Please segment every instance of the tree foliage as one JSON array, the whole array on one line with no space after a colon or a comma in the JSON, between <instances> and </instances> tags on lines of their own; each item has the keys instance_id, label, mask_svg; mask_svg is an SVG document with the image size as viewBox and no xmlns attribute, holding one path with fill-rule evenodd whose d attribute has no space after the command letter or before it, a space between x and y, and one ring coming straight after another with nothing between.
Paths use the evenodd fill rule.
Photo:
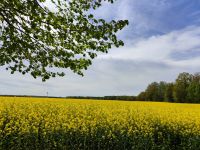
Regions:
<instances>
[{"instance_id":1,"label":"tree foliage","mask_svg":"<svg viewBox=\"0 0 200 150\"><path fill-rule=\"evenodd\" d=\"M187 89L187 98L189 102L193 102L197 103L200 102L200 73L197 73L193 75L192 80Z\"/></svg>"},{"instance_id":2,"label":"tree foliage","mask_svg":"<svg viewBox=\"0 0 200 150\"><path fill-rule=\"evenodd\" d=\"M158 82L154 82L148 85L148 86L145 91L146 92L142 92L141 95L138 96L141 97L139 96L144 97L145 95L145 99L148 101L164 101L164 98L166 89L166 85L167 83L163 81L159 82L158 84Z\"/></svg>"},{"instance_id":3,"label":"tree foliage","mask_svg":"<svg viewBox=\"0 0 200 150\"><path fill-rule=\"evenodd\" d=\"M79 75L83 75L83 71L91 64L91 60L96 57L98 52L106 52L113 46L119 47L124 45L123 41L119 40L115 34L129 24L127 20L119 20L117 21L113 20L108 22L103 19L96 19L92 13L90 13L92 9L96 9L102 5L102 1L114 2L114 0L51 0L52 6L53 4L56 10L53 11L43 5L46 0L4 0L0 2L0 65L2 66L6 65L8 70L9 68L12 74L17 71L23 74L30 73L34 78L38 77L42 77L43 81L51 77L60 76L64 76L64 72L54 68L68 68Z\"/></svg>"},{"instance_id":4,"label":"tree foliage","mask_svg":"<svg viewBox=\"0 0 200 150\"><path fill-rule=\"evenodd\" d=\"M146 90L146 96L149 98L146 100L153 101L153 100L157 101L159 96L159 84L156 82L152 82L154 83L149 84Z\"/></svg>"},{"instance_id":5,"label":"tree foliage","mask_svg":"<svg viewBox=\"0 0 200 150\"><path fill-rule=\"evenodd\" d=\"M174 102L173 89L174 91L174 84L172 83L168 83L167 82L165 91L164 96L164 100L167 102Z\"/></svg>"},{"instance_id":6,"label":"tree foliage","mask_svg":"<svg viewBox=\"0 0 200 150\"><path fill-rule=\"evenodd\" d=\"M187 91L187 89L192 80L192 75L188 73L184 72L182 74L181 72L178 76L174 85L174 97L176 102L183 102L183 100L185 100L188 94Z\"/></svg>"},{"instance_id":7,"label":"tree foliage","mask_svg":"<svg viewBox=\"0 0 200 150\"><path fill-rule=\"evenodd\" d=\"M200 73L190 74L186 72L184 72L179 74L175 82L173 83L169 83L161 81L160 83L154 82L148 85L145 91L142 92L137 96L137 100L152 101L164 101L169 102L188 103L200 103Z\"/></svg>"}]
</instances>

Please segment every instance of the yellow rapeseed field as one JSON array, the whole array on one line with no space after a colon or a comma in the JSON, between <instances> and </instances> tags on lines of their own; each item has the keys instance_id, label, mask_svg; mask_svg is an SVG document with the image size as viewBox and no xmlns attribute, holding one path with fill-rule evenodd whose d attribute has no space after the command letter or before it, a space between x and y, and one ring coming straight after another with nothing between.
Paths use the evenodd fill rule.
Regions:
<instances>
[{"instance_id":1,"label":"yellow rapeseed field","mask_svg":"<svg viewBox=\"0 0 200 150\"><path fill-rule=\"evenodd\" d=\"M34 98L0 97L0 149L73 149L149 149L200 149L200 105L196 104L182 104L154 102L139 102L117 101L85 100L42 98Z\"/></svg>"}]
</instances>

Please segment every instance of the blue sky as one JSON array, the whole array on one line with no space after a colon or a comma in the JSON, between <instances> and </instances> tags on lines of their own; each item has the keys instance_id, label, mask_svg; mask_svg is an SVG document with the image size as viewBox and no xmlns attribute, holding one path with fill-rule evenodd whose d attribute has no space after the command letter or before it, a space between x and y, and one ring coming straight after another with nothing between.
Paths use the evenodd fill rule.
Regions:
<instances>
[{"instance_id":1,"label":"blue sky","mask_svg":"<svg viewBox=\"0 0 200 150\"><path fill-rule=\"evenodd\" d=\"M128 27L119 33L117 34L125 43L125 47L116 48L112 48L108 54L100 54L93 62L93 63L85 73L85 77L81 77L68 71L65 77L52 79L44 83L39 79L34 79L28 75L23 76L17 73L11 76L10 72L5 71L4 67L1 67L0 82L0 94L40 95L46 95L46 92L53 96L68 96L72 95L77 96L81 96L126 95L136 95L140 92L145 89L148 84L154 81L174 81L177 76L180 72L188 72L192 73L200 71L200 0L117 0L114 4L104 3L104 5L95 12L95 16L103 18L107 20L116 19L128 19L130 23Z\"/></svg>"}]
</instances>

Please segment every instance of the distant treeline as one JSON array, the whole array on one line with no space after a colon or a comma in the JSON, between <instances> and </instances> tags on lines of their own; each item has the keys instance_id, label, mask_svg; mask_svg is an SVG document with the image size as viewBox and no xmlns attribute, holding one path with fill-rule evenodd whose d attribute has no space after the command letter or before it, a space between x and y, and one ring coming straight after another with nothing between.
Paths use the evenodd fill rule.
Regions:
<instances>
[{"instance_id":1,"label":"distant treeline","mask_svg":"<svg viewBox=\"0 0 200 150\"><path fill-rule=\"evenodd\" d=\"M32 95L0 95L0 97L25 97L38 98L64 98L66 97L62 97L50 96L46 96Z\"/></svg>"},{"instance_id":2,"label":"distant treeline","mask_svg":"<svg viewBox=\"0 0 200 150\"><path fill-rule=\"evenodd\" d=\"M109 100L116 100L135 101L151 101L168 102L187 103L200 103L200 73L190 74L186 72L182 72L184 73L180 73L175 81L175 82L168 83L164 81L156 82L154 82L148 85L145 91L141 92L138 96L108 96L100 97L82 96L68 97L66 98L85 99L90 99Z\"/></svg>"},{"instance_id":3,"label":"distant treeline","mask_svg":"<svg viewBox=\"0 0 200 150\"><path fill-rule=\"evenodd\" d=\"M68 96L70 97L65 97L67 98L82 99L91 99L95 100L93 99L100 100L118 100L129 101L133 101L137 100L137 96L107 96L99 97L85 96Z\"/></svg>"},{"instance_id":4,"label":"distant treeline","mask_svg":"<svg viewBox=\"0 0 200 150\"><path fill-rule=\"evenodd\" d=\"M145 91L140 93L137 97L137 100L146 101L164 101L169 102L188 103L200 103L200 73L190 74L186 72L184 72L179 74L175 82L171 83L169 83L162 81L158 83L156 82L149 84Z\"/></svg>"},{"instance_id":5,"label":"distant treeline","mask_svg":"<svg viewBox=\"0 0 200 150\"><path fill-rule=\"evenodd\" d=\"M62 97L48 96L44 96L28 95L0 95L0 97L24 97L39 98L58 98L73 99L85 99L100 100L119 100L128 101L132 101L136 100L137 97L135 96L105 96L101 97L85 96L72 96Z\"/></svg>"}]
</instances>

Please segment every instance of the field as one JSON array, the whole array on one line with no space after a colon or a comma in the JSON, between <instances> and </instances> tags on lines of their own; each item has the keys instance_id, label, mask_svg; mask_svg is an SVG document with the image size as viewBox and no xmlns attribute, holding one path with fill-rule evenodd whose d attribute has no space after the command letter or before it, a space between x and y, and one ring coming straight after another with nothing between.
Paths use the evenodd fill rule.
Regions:
<instances>
[{"instance_id":1,"label":"field","mask_svg":"<svg viewBox=\"0 0 200 150\"><path fill-rule=\"evenodd\" d=\"M134 102L112 101L82 100L76 100L37 98L18 98L0 97L0 149L34 149L87 149L110 149L114 150L129 149L159 149L186 149L184 150L192 149L196 150L200 149L200 105L196 104L180 104L149 102Z\"/></svg>"}]
</instances>

